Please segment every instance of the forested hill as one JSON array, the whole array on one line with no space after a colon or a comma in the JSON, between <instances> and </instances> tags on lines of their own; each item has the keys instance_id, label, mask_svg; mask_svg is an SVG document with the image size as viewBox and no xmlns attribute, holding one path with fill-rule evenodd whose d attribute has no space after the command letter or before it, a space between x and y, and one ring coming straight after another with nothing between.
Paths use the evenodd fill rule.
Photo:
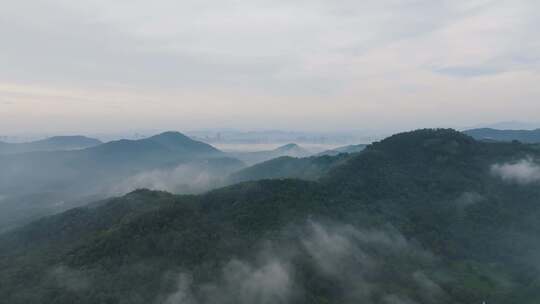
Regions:
<instances>
[{"instance_id":1,"label":"forested hill","mask_svg":"<svg viewBox=\"0 0 540 304\"><path fill-rule=\"evenodd\" d=\"M191 193L205 191L221 183L221 179L246 166L241 161L231 158L226 154L210 145L192 139L178 132L166 132L151 137L137 140L122 140L110 142L84 149L65 151L42 151L5 155L0 155L0 195L2 199L0 206L0 232L28 222L41 216L54 214L86 203L95 196L102 198L126 193L141 187L155 187L179 193Z\"/></svg>"},{"instance_id":2,"label":"forested hill","mask_svg":"<svg viewBox=\"0 0 540 304\"><path fill-rule=\"evenodd\" d=\"M229 153L230 156L238 159L249 165L253 165L274 159L286 156L289 157L306 157L312 154L312 153L296 144L290 143L279 147L273 150L266 151L244 152L236 152Z\"/></svg>"},{"instance_id":3,"label":"forested hill","mask_svg":"<svg viewBox=\"0 0 540 304\"><path fill-rule=\"evenodd\" d=\"M358 144L354 145L350 145L344 146L329 150L318 153L316 156L326 156L324 155L332 156L336 156L336 155L345 153L349 154L361 152L363 150L364 150L367 145L365 144Z\"/></svg>"},{"instance_id":4,"label":"forested hill","mask_svg":"<svg viewBox=\"0 0 540 304\"><path fill-rule=\"evenodd\" d=\"M243 169L230 175L227 182L230 184L247 181L266 179L295 178L306 180L316 180L322 177L332 168L347 161L350 157L348 154L340 154L335 156L328 156L328 155L299 158L285 156L277 158L251 166Z\"/></svg>"},{"instance_id":5,"label":"forested hill","mask_svg":"<svg viewBox=\"0 0 540 304\"><path fill-rule=\"evenodd\" d=\"M7 194L24 194L48 191L83 191L103 185L106 180L111 183L118 182L119 178L124 178L138 173L142 171L174 166L178 163L215 158L226 158L226 154L207 144L193 140L178 132L167 132L141 140L122 140L110 142L86 149L71 151L37 152L0 156L0 166L4 170L0 170L0 192ZM237 161L237 168L242 166L241 162Z\"/></svg>"},{"instance_id":6,"label":"forested hill","mask_svg":"<svg viewBox=\"0 0 540 304\"><path fill-rule=\"evenodd\" d=\"M369 146L361 153L334 167L318 181L303 181L292 179L245 182L197 196L176 196L165 193L140 190L126 196L43 219L16 231L0 236L0 298L7 303L332 303L508 303L531 304L540 302L540 279L538 266L540 225L540 168L534 161L540 154L535 147L518 143L482 143L454 130L421 130L396 135Z\"/></svg>"}]
</instances>

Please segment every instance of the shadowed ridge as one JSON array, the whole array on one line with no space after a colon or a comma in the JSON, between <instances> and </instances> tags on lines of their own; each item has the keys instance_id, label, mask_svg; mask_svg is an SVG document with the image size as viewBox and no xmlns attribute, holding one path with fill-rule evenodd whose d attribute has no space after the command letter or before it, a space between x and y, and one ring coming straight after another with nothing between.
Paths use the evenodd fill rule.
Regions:
<instances>
[{"instance_id":1,"label":"shadowed ridge","mask_svg":"<svg viewBox=\"0 0 540 304\"><path fill-rule=\"evenodd\" d=\"M56 136L35 141L20 143L14 143L0 142L0 154L8 154L23 153L41 151L53 151L76 150L97 146L103 143L100 140L83 136L76 135L74 136Z\"/></svg>"},{"instance_id":2,"label":"shadowed ridge","mask_svg":"<svg viewBox=\"0 0 540 304\"><path fill-rule=\"evenodd\" d=\"M451 129L422 129L413 131L396 134L368 146L365 150L381 150L390 153L402 154L405 153L415 153L426 149L430 150L430 149L447 145L463 148L476 144L476 141L471 137L455 130ZM455 149L449 148L448 153Z\"/></svg>"},{"instance_id":3,"label":"shadowed ridge","mask_svg":"<svg viewBox=\"0 0 540 304\"><path fill-rule=\"evenodd\" d=\"M274 150L277 151L285 151L294 149L298 149L301 148L298 144L294 143L290 143L279 147Z\"/></svg>"},{"instance_id":4,"label":"shadowed ridge","mask_svg":"<svg viewBox=\"0 0 540 304\"><path fill-rule=\"evenodd\" d=\"M173 151L185 151L205 153L217 153L221 154L222 152L214 147L208 144L202 142L196 141L183 134L179 132L173 131L169 131L150 137L143 140L151 141L159 144Z\"/></svg>"},{"instance_id":5,"label":"shadowed ridge","mask_svg":"<svg viewBox=\"0 0 540 304\"><path fill-rule=\"evenodd\" d=\"M110 142L85 150L89 152L97 152L107 158L124 156L129 155L153 155L154 158L165 158L169 154L175 155L179 154L183 157L195 157L224 156L222 152L212 146L202 142L196 141L179 132L169 131L143 139L135 140L128 140L124 139Z\"/></svg>"},{"instance_id":6,"label":"shadowed ridge","mask_svg":"<svg viewBox=\"0 0 540 304\"><path fill-rule=\"evenodd\" d=\"M69 135L67 136L55 136L40 140L32 142L30 143L35 144L47 144L66 145L70 145L76 144L81 145L85 145L90 146L104 143L97 139L79 135Z\"/></svg>"},{"instance_id":7,"label":"shadowed ridge","mask_svg":"<svg viewBox=\"0 0 540 304\"><path fill-rule=\"evenodd\" d=\"M104 296L116 303L131 297L141 297L136 303L152 303L163 293L159 288L172 269L171 289L163 294L177 294L177 273L192 275L194 289L207 285L207 278L220 277L229 261L247 261L245 269L259 262L256 254L260 245L268 254L268 241L289 256L289 242L303 236L294 228L306 222L330 223L337 221L346 225L347 231L355 231L351 240L344 243L341 234L325 234L317 250L294 255L287 264L294 272L294 282L307 296L295 303L343 303L342 282L358 282L340 274L348 269L332 262L329 267L339 266L337 275L319 274L320 264L312 264L325 249L359 247L351 256L355 265L365 254L383 259L376 263L390 267L373 273L368 282L379 290L395 294L403 294L417 303L517 303L538 303L540 275L537 268L538 236L540 229L539 188L537 184L521 185L506 182L489 173L490 166L527 155L540 156L533 146L518 144L496 144L477 142L452 130L433 129L402 133L372 145L365 151L351 157L328 174L322 182L287 179L245 182L197 196L173 196L141 189L96 208L82 208L69 211L34 229L35 234L12 233L10 238L35 247L23 255L13 249L0 251L0 283L0 292L9 303L29 294L19 286L36 286L32 290L35 300L18 303L41 303L44 299L61 303L75 303L79 295L66 292L61 286L50 285L51 272L61 267L86 276L96 283L80 294L89 303L99 303ZM422 249L422 261L411 260L410 250ZM13 247L18 244L0 238L0 249ZM389 239L384 237L388 228L403 237ZM401 239L414 247L393 247ZM384 297L372 303L399 303ZM366 243L381 242L382 248L372 248ZM333 239L337 240L339 246L327 243ZM360 263L360 268L361 273L367 264ZM68 295L59 301L57 295ZM343 254L336 261L343 262ZM310 243L301 242L301 248ZM323 254L321 261L328 261Z\"/></svg>"},{"instance_id":8,"label":"shadowed ridge","mask_svg":"<svg viewBox=\"0 0 540 304\"><path fill-rule=\"evenodd\" d=\"M418 183L413 182L413 177L424 180L427 184L430 177L438 177L442 176L449 179L462 181L467 179L460 179L466 170L467 174L475 172L482 173L489 167L479 167L483 163L476 158L485 151L484 144L476 141L468 136L451 129L423 129L415 131L397 134L370 145L361 153L352 157L346 162L332 169L321 181L336 190L345 193L352 193L356 196L360 195L370 199L385 197L389 194L396 195L408 192L407 186L414 184L416 188ZM448 171L447 175L441 174Z\"/></svg>"}]
</instances>

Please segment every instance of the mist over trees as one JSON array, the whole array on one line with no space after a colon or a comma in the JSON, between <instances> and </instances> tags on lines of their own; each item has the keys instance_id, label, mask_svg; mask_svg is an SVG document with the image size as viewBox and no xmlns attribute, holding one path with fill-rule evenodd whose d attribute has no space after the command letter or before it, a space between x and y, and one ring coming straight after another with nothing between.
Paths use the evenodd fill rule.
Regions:
<instances>
[{"instance_id":1,"label":"mist over trees","mask_svg":"<svg viewBox=\"0 0 540 304\"><path fill-rule=\"evenodd\" d=\"M121 140L104 143L80 136L62 137L54 137L30 143L10 144L18 149L0 156L0 165L3 169L0 173L0 231L6 231L43 216L53 214L99 200L128 193L141 188L167 191L178 194L202 193L208 190L235 183L241 180L250 180L263 178L296 177L309 179L318 177L326 168L305 168L303 175L293 168L282 168L282 173L269 176L263 170L251 177L239 171L247 167L246 161L251 164L282 156L308 156L310 152L294 144L286 145L271 151L225 153L208 144L194 140L178 132L165 132L154 136L137 140ZM290 158L297 168L306 161L299 158ZM256 168L247 172L257 172ZM84 144L90 145L86 148L82 148Z\"/></svg>"},{"instance_id":2,"label":"mist over trees","mask_svg":"<svg viewBox=\"0 0 540 304\"><path fill-rule=\"evenodd\" d=\"M540 304L540 0L338 0L112 1L24 0L2 2L0 16L0 304Z\"/></svg>"},{"instance_id":3,"label":"mist over trees","mask_svg":"<svg viewBox=\"0 0 540 304\"><path fill-rule=\"evenodd\" d=\"M100 140L83 136L56 136L40 140L24 143L9 143L0 141L0 155L40 151L59 151L84 149L102 144Z\"/></svg>"},{"instance_id":4,"label":"mist over trees","mask_svg":"<svg viewBox=\"0 0 540 304\"><path fill-rule=\"evenodd\" d=\"M540 298L540 270L537 263L540 244L537 237L540 230L540 190L537 179L523 178L535 172L540 152L536 146L518 143L500 143L480 142L453 130L420 130L392 136L369 146L361 153L308 159L309 166L325 159L328 165L310 180L283 178L248 181L198 195L174 195L164 192L137 190L125 196L99 202L39 220L17 230L0 235L0 295L10 303L196 303L447 303L537 303Z\"/></svg>"},{"instance_id":5,"label":"mist over trees","mask_svg":"<svg viewBox=\"0 0 540 304\"><path fill-rule=\"evenodd\" d=\"M207 144L193 140L177 132L167 132L140 140L120 140L92 146L86 149L64 150L59 145L55 151L38 151L0 155L0 193L4 199L0 207L0 231L13 227L44 215L52 214L111 196L121 195L140 188L149 188L159 190L166 190L177 193L192 193L204 191L220 185L223 178L229 174L245 166L241 161L235 159ZM66 142L65 138L51 138L37 143ZM32 143L19 145L36 145ZM73 138L68 138L71 143Z\"/></svg>"}]
</instances>

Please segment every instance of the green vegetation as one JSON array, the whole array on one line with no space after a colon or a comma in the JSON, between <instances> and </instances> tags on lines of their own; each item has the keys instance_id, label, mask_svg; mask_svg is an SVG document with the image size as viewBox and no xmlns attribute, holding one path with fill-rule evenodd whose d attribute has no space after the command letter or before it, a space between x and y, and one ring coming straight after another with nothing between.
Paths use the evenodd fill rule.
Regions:
<instances>
[{"instance_id":1,"label":"green vegetation","mask_svg":"<svg viewBox=\"0 0 540 304\"><path fill-rule=\"evenodd\" d=\"M319 153L315 156L322 156L326 155L331 156L335 156L344 153L350 154L353 153L357 153L362 151L368 146L364 144L358 144L356 145L349 145L340 147L330 150L324 151L320 153Z\"/></svg>"},{"instance_id":2,"label":"green vegetation","mask_svg":"<svg viewBox=\"0 0 540 304\"><path fill-rule=\"evenodd\" d=\"M295 179L262 180L241 183L196 196L177 196L162 192L139 190L124 196L42 219L15 231L0 235L0 303L370 303L390 304L395 303L540 303L540 279L538 265L540 246L540 189L533 179L515 178L521 172L509 171L509 177L493 169L496 164L511 164L526 159L531 167L526 174L537 169L532 160L539 156L538 150L526 144L478 142L454 130L420 130L393 136L369 146L361 153L296 161L286 158L263 164L258 170L270 172L274 163L281 168L292 166L287 171L303 172L296 177L321 177L310 181ZM286 176L279 170L266 177Z\"/></svg>"},{"instance_id":3,"label":"green vegetation","mask_svg":"<svg viewBox=\"0 0 540 304\"><path fill-rule=\"evenodd\" d=\"M267 161L277 158L286 156L291 157L306 157L312 154L307 150L294 143L290 143L279 147L273 150L264 151L246 152L233 152L229 153L232 157L236 158L249 165L253 165Z\"/></svg>"},{"instance_id":4,"label":"green vegetation","mask_svg":"<svg viewBox=\"0 0 540 304\"><path fill-rule=\"evenodd\" d=\"M257 164L234 173L228 179L228 183L235 183L247 181L251 181L265 179L272 179L295 178L307 180L316 180L323 176L332 168L346 161L350 157L346 154L341 154L335 157L327 156L317 156L302 158L287 157L287 156L277 158L261 163Z\"/></svg>"},{"instance_id":5,"label":"green vegetation","mask_svg":"<svg viewBox=\"0 0 540 304\"><path fill-rule=\"evenodd\" d=\"M0 155L0 196L5 197L0 205L0 232L28 222L40 216L49 215L88 203L96 197L100 198L127 193L139 187L138 183L151 183L158 179L166 178L174 174L182 185L167 185L168 190L180 193L190 193L205 190L221 181L200 180L196 179L203 173L209 176L223 177L246 166L240 161L229 157L224 153L207 144L193 140L178 132L166 132L161 134L140 140L119 140L84 149L65 151L44 151L4 155ZM46 142L64 142L59 139L52 138ZM189 184L192 179L197 185ZM182 175L184 179L179 179L177 175Z\"/></svg>"}]
</instances>

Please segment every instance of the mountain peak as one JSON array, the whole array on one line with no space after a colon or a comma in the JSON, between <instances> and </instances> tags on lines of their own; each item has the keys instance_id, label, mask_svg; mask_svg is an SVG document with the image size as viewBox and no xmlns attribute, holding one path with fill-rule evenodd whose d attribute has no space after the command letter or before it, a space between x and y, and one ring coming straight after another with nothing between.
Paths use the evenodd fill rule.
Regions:
<instances>
[{"instance_id":1,"label":"mountain peak","mask_svg":"<svg viewBox=\"0 0 540 304\"><path fill-rule=\"evenodd\" d=\"M272 152L274 153L283 154L283 156L301 157L305 157L311 154L309 151L300 146L295 143L290 143L279 147Z\"/></svg>"},{"instance_id":2,"label":"mountain peak","mask_svg":"<svg viewBox=\"0 0 540 304\"><path fill-rule=\"evenodd\" d=\"M204 157L208 156L221 155L222 152L210 145L192 139L179 132L169 131L146 138L135 140L122 140L110 142L104 144L96 147L97 150L109 155L110 158L112 154L124 155L126 153L135 153L141 155L157 155L154 157L165 157L168 153L172 153L177 156L181 155L184 157Z\"/></svg>"},{"instance_id":3,"label":"mountain peak","mask_svg":"<svg viewBox=\"0 0 540 304\"><path fill-rule=\"evenodd\" d=\"M220 152L219 150L208 144L194 140L187 136L179 132L175 131L167 131L151 137L150 137L145 140L157 143L173 151L186 151L204 153L213 153Z\"/></svg>"},{"instance_id":4,"label":"mountain peak","mask_svg":"<svg viewBox=\"0 0 540 304\"><path fill-rule=\"evenodd\" d=\"M381 141L391 141L400 138L405 138L411 140L415 138L419 139L436 138L457 139L461 140L466 139L470 140L470 137L456 130L449 128L424 128L426 129L421 129L405 132L399 133L386 138Z\"/></svg>"},{"instance_id":5,"label":"mountain peak","mask_svg":"<svg viewBox=\"0 0 540 304\"><path fill-rule=\"evenodd\" d=\"M462 146L468 146L476 142L472 137L452 129L421 129L413 131L401 133L391 136L381 141L374 143L367 148L371 150L376 149L384 150L390 152L402 153L404 148L406 150L411 149L415 150L445 145Z\"/></svg>"},{"instance_id":6,"label":"mountain peak","mask_svg":"<svg viewBox=\"0 0 540 304\"><path fill-rule=\"evenodd\" d=\"M290 143L285 145L284 145L277 148L276 151L284 151L298 149L303 149L300 146L295 143Z\"/></svg>"},{"instance_id":7,"label":"mountain peak","mask_svg":"<svg viewBox=\"0 0 540 304\"><path fill-rule=\"evenodd\" d=\"M162 133L149 137L149 139L167 139L186 140L192 140L192 139L180 132L176 131L167 131Z\"/></svg>"}]
</instances>

